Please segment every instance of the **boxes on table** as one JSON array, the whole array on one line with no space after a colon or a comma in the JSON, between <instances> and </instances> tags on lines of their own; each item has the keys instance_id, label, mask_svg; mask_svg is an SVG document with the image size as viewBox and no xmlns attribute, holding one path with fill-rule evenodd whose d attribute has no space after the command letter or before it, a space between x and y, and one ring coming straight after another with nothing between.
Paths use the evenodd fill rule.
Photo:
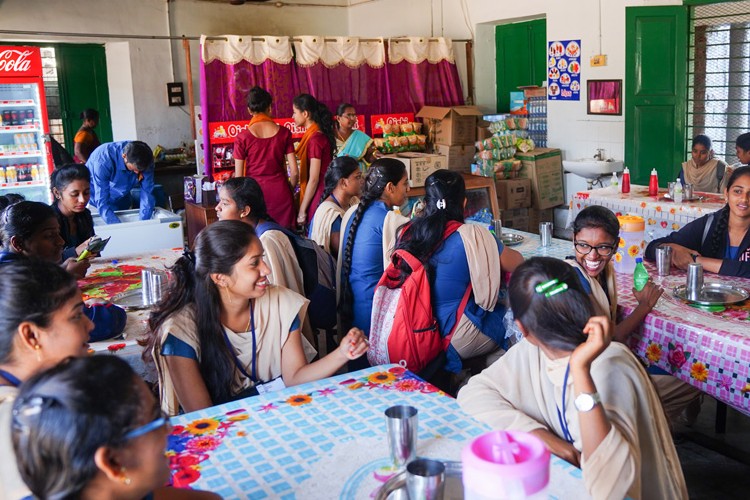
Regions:
<instances>
[{"instance_id":1,"label":"boxes on table","mask_svg":"<svg viewBox=\"0 0 750 500\"><path fill-rule=\"evenodd\" d=\"M385 156L390 158L394 158L405 164L409 179L410 187L419 187L424 186L426 178L432 173L437 170L447 168L447 161L446 157L441 155L413 152L408 152Z\"/></svg>"},{"instance_id":2,"label":"boxes on table","mask_svg":"<svg viewBox=\"0 0 750 500\"><path fill-rule=\"evenodd\" d=\"M531 179L508 179L506 180L497 180L495 183L497 194L499 208L503 210L521 208L527 208L531 206Z\"/></svg>"},{"instance_id":3,"label":"boxes on table","mask_svg":"<svg viewBox=\"0 0 750 500\"><path fill-rule=\"evenodd\" d=\"M439 154L446 157L446 168L459 172L470 173L471 171L471 165L473 161L475 153L475 148L473 144L469 145L454 145L452 146L440 144L434 144L434 153Z\"/></svg>"},{"instance_id":4,"label":"boxes on table","mask_svg":"<svg viewBox=\"0 0 750 500\"><path fill-rule=\"evenodd\" d=\"M517 208L515 209L509 209L501 210L501 219L503 228L514 229L520 231L529 231L529 215L528 217L529 209L527 208Z\"/></svg>"},{"instance_id":5,"label":"boxes on table","mask_svg":"<svg viewBox=\"0 0 750 500\"><path fill-rule=\"evenodd\" d=\"M415 116L423 118L428 130L428 141L434 144L453 145L473 144L476 140L477 124L477 117L483 115L476 106L456 106L450 107L424 106Z\"/></svg>"},{"instance_id":6,"label":"boxes on table","mask_svg":"<svg viewBox=\"0 0 750 500\"><path fill-rule=\"evenodd\" d=\"M562 168L561 153L559 149L545 148L539 148L525 153L517 152L515 157L522 161L523 166L519 177L531 179L532 193L532 206L537 209L543 209L555 207L564 203L563 169Z\"/></svg>"}]
</instances>

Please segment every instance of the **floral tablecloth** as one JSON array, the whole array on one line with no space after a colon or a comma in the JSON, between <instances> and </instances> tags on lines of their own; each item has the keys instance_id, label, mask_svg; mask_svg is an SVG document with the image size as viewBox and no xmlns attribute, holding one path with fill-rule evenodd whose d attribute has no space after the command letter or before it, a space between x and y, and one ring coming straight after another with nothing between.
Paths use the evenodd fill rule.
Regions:
<instances>
[{"instance_id":1,"label":"floral tablecloth","mask_svg":"<svg viewBox=\"0 0 750 500\"><path fill-rule=\"evenodd\" d=\"M177 248L159 251L146 256L138 255L124 256L114 260L102 258L95 259L85 278L78 282L85 299L96 298L110 300L120 293L141 288L141 271L145 268L153 268L162 269L173 264L181 254L182 248ZM145 364L141 357L143 349L136 341L145 334L149 310L128 311L126 326L122 337L105 341L91 343L91 348L94 352L102 354L107 353L115 354L126 360L142 377L151 382L157 380L153 367Z\"/></svg>"},{"instance_id":2,"label":"floral tablecloth","mask_svg":"<svg viewBox=\"0 0 750 500\"><path fill-rule=\"evenodd\" d=\"M214 491L226 499L371 499L376 492L396 471L389 465L384 412L386 408L399 404L408 404L418 408L418 455L446 460L460 460L461 449L474 438L490 429L462 412L456 401L397 365L387 365L366 369L183 415L172 419L174 427L167 446L173 485ZM549 489L550 498L586 498L580 470L553 456Z\"/></svg>"},{"instance_id":3,"label":"floral tablecloth","mask_svg":"<svg viewBox=\"0 0 750 500\"><path fill-rule=\"evenodd\" d=\"M637 215L643 217L646 222L645 238L647 242L666 236L672 232L678 230L693 220L721 209L725 204L723 196L715 193L694 193L704 198L700 201L677 203L665 198L666 190L660 190L658 197L648 197L648 187L632 184L630 193L624 194L615 191L609 187L579 192L573 195L569 203L569 209L567 227L572 227L573 222L580 211L587 206L598 205L608 208L618 215Z\"/></svg>"},{"instance_id":4,"label":"floral tablecloth","mask_svg":"<svg viewBox=\"0 0 750 500\"><path fill-rule=\"evenodd\" d=\"M647 263L647 268L655 282L664 287L665 291L654 309L645 319L640 331L631 338L629 347L648 365L654 365L689 383L717 399L726 403L746 415L750 415L750 300L715 312L707 311L691 306L671 294L674 287L685 284L685 272L672 269L671 276L657 277L654 267ZM622 313L629 314L638 304L632 294L632 275L617 274L618 302ZM750 290L750 279L732 278L706 273L705 282L716 282L729 283Z\"/></svg>"}]
</instances>

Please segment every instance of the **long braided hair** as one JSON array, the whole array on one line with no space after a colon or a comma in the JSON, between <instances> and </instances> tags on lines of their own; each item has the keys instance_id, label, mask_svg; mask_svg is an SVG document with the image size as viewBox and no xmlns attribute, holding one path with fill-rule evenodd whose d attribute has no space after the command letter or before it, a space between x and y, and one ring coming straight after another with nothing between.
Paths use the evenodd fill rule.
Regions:
<instances>
[{"instance_id":1,"label":"long braided hair","mask_svg":"<svg viewBox=\"0 0 750 500\"><path fill-rule=\"evenodd\" d=\"M320 203L327 199L333 192L341 179L345 179L355 172L359 169L359 164L354 158L347 156L341 156L333 159L328 168L324 177L324 189L320 199Z\"/></svg>"},{"instance_id":2,"label":"long braided hair","mask_svg":"<svg viewBox=\"0 0 750 500\"><path fill-rule=\"evenodd\" d=\"M398 160L391 158L382 158L375 161L370 167L367 174L362 198L352 218L350 229L344 244L341 284L341 295L338 309L344 325L348 329L351 325L353 318L353 293L351 288L350 279L354 242L359 225L366 210L383 195L386 187L389 183L396 184L406 175L405 165Z\"/></svg>"},{"instance_id":3,"label":"long braided hair","mask_svg":"<svg viewBox=\"0 0 750 500\"><path fill-rule=\"evenodd\" d=\"M730 212L728 203L717 213L718 221L711 235L711 254L718 256L722 243L726 241ZM735 169L732 173L728 180L726 190L727 196L733 185L737 182L739 178L746 175L750 175L750 166L744 166Z\"/></svg>"},{"instance_id":4,"label":"long braided hair","mask_svg":"<svg viewBox=\"0 0 750 500\"><path fill-rule=\"evenodd\" d=\"M433 279L432 270L429 265L429 260L432 255L443 243L443 234L449 221L464 222L465 181L458 172L447 170L439 170L427 177L425 184L424 211L422 215L413 219L410 223L406 225L395 246L396 249L404 249L420 260L427 271L431 283ZM407 263L401 260L401 280L405 280L412 271Z\"/></svg>"},{"instance_id":5,"label":"long braided hair","mask_svg":"<svg viewBox=\"0 0 750 500\"><path fill-rule=\"evenodd\" d=\"M309 94L300 94L293 99L293 106L302 112L307 111L310 115L311 120L317 124L321 132L325 135L329 142L331 154L334 157L336 146L334 131L333 117L330 111L326 105L319 101Z\"/></svg>"}]
</instances>

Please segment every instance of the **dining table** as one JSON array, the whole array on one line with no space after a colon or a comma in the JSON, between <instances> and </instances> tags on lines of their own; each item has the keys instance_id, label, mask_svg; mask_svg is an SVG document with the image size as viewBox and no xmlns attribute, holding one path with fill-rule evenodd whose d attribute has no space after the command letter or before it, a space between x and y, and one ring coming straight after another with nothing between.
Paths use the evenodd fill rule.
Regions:
<instances>
[{"instance_id":1,"label":"dining table","mask_svg":"<svg viewBox=\"0 0 750 500\"><path fill-rule=\"evenodd\" d=\"M686 382L746 415L750 415L750 300L714 308L701 308L675 295L675 288L686 283L686 272L672 267L668 276L659 276L653 263L644 262L651 279L665 290L655 306L638 329L629 337L628 344L631 349L647 367L656 367ZM507 229L503 231L523 236L523 240L512 248L518 250L526 259L537 256L548 256L562 259L575 254L572 241L553 238L550 246L542 248L539 235ZM633 276L629 273L615 273L618 296L618 317L624 317L632 313L638 303L633 293ZM750 291L750 279L705 273L705 283L721 283Z\"/></svg>"},{"instance_id":2,"label":"dining table","mask_svg":"<svg viewBox=\"0 0 750 500\"><path fill-rule=\"evenodd\" d=\"M141 254L124 255L116 258L97 258L93 260L86 276L78 282L85 301L96 300L113 301L117 302L117 297L125 293L141 290L141 272L145 269L156 269L162 271L173 264L183 252L183 248L172 248ZM156 374L154 365L144 361L142 356L144 349L141 344L148 334L147 323L150 309L128 310L126 325L122 334L112 339L90 343L90 350L97 354L110 354L119 356L128 362L139 375L149 382L156 383Z\"/></svg>"},{"instance_id":3,"label":"dining table","mask_svg":"<svg viewBox=\"0 0 750 500\"><path fill-rule=\"evenodd\" d=\"M409 405L417 408L417 456L444 461L460 461L462 450L475 438L492 429L464 413L454 399L400 366L393 364L372 367L212 407L172 418L173 427L167 448L173 486L213 491L225 499L371 499L397 471L390 460L386 432L385 409L395 405ZM587 498L581 470L552 455L548 499ZM460 477L453 480L452 488L460 489Z\"/></svg>"},{"instance_id":4,"label":"dining table","mask_svg":"<svg viewBox=\"0 0 750 500\"><path fill-rule=\"evenodd\" d=\"M677 231L693 220L721 209L725 204L724 195L716 193L695 192L693 200L676 203L669 197L666 189L660 189L657 196L648 196L648 186L632 185L629 193L622 193L612 186L578 192L570 197L567 227L571 228L576 217L580 211L589 206L598 205L606 207L617 215L635 215L643 217L645 222L645 238L646 242L667 236L673 231Z\"/></svg>"}]
</instances>

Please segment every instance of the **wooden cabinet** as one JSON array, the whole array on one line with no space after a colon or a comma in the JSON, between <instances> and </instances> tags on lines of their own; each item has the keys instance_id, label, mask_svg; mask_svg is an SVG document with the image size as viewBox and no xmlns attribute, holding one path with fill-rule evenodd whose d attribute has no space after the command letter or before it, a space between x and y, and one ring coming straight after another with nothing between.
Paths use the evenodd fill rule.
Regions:
<instances>
[{"instance_id":1,"label":"wooden cabinet","mask_svg":"<svg viewBox=\"0 0 750 500\"><path fill-rule=\"evenodd\" d=\"M214 202L207 204L196 204L192 202L186 201L185 205L188 245L192 250L194 242L197 235L203 228L217 220L216 208L216 203Z\"/></svg>"}]
</instances>

